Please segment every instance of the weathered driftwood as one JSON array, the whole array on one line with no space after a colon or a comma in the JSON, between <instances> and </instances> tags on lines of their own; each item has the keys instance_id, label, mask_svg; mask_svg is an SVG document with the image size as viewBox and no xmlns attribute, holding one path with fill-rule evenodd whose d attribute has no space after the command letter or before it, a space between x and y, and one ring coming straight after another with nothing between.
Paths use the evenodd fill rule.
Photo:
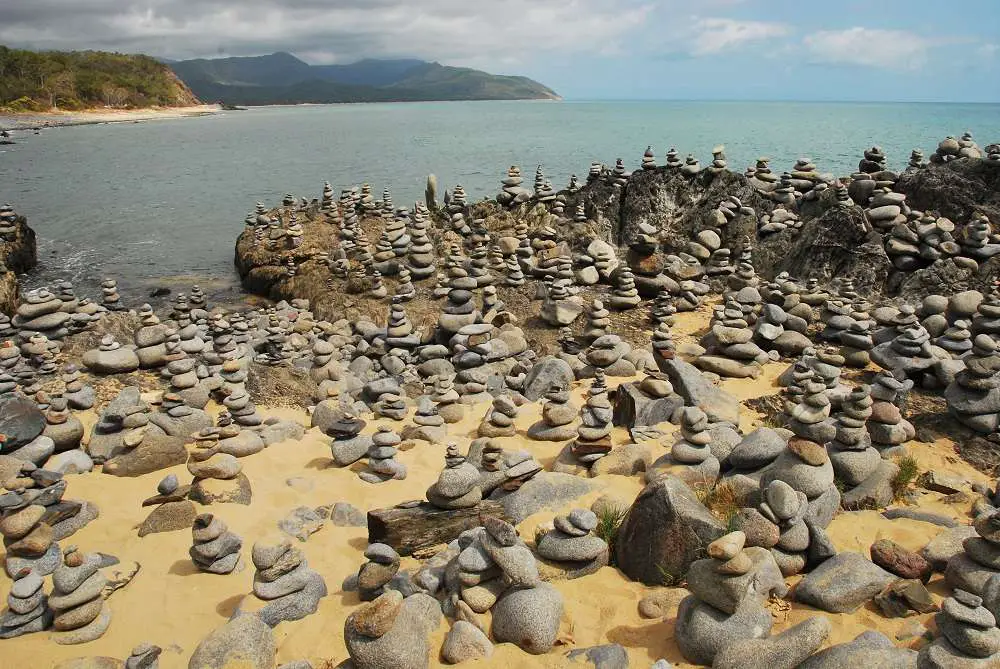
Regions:
<instances>
[{"instance_id":1,"label":"weathered driftwood","mask_svg":"<svg viewBox=\"0 0 1000 669\"><path fill-rule=\"evenodd\" d=\"M454 510L443 510L427 502L405 503L390 508L370 510L368 514L368 543L385 543L392 547L401 555L409 555L426 548L448 543L456 538L464 531L481 525L480 516L492 516L511 522L500 502L485 500L474 507Z\"/></svg>"}]
</instances>

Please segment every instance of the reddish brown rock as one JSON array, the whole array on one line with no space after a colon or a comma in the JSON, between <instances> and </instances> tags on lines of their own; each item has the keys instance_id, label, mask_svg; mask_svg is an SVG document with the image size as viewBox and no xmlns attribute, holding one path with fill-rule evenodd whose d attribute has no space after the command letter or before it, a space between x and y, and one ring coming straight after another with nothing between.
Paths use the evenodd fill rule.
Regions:
<instances>
[{"instance_id":1,"label":"reddish brown rock","mask_svg":"<svg viewBox=\"0 0 1000 669\"><path fill-rule=\"evenodd\" d=\"M915 579L925 582L929 579L933 569L930 563L917 553L910 551L888 539L880 539L870 546L870 554L873 562L884 569L905 579Z\"/></svg>"}]
</instances>

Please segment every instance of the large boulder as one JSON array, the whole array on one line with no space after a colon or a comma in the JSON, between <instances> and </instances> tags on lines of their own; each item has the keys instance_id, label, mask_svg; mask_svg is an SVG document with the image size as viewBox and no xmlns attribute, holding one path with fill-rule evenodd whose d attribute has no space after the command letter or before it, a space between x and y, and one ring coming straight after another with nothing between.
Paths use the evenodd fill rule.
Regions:
<instances>
[{"instance_id":1,"label":"large boulder","mask_svg":"<svg viewBox=\"0 0 1000 669\"><path fill-rule=\"evenodd\" d=\"M705 412L711 422L726 422L739 424L739 403L735 398L711 383L698 368L677 358L668 359L657 356L657 365L667 376L676 393L682 397L686 406L697 406Z\"/></svg>"},{"instance_id":2,"label":"large boulder","mask_svg":"<svg viewBox=\"0 0 1000 669\"><path fill-rule=\"evenodd\" d=\"M798 584L794 593L796 600L822 610L834 613L847 613L852 612L870 600L898 577L876 565L863 555L853 552L842 552L824 562Z\"/></svg>"},{"instance_id":3,"label":"large boulder","mask_svg":"<svg viewBox=\"0 0 1000 669\"><path fill-rule=\"evenodd\" d=\"M537 361L528 372L521 392L528 400L533 402L537 401L547 393L554 384L568 389L575 379L575 375L567 362L554 356L546 356Z\"/></svg>"},{"instance_id":4,"label":"large boulder","mask_svg":"<svg viewBox=\"0 0 1000 669\"><path fill-rule=\"evenodd\" d=\"M44 415L33 401L21 395L13 395L0 400L0 446L0 452L7 454L31 442L42 433L46 424Z\"/></svg>"},{"instance_id":5,"label":"large boulder","mask_svg":"<svg viewBox=\"0 0 1000 669\"><path fill-rule=\"evenodd\" d=\"M663 585L667 578L679 579L685 575L690 565L704 555L708 544L726 533L726 527L702 505L693 491L679 478L668 475L649 484L637 497L621 525L615 544L617 565L629 577L649 585Z\"/></svg>"},{"instance_id":6,"label":"large boulder","mask_svg":"<svg viewBox=\"0 0 1000 669\"><path fill-rule=\"evenodd\" d=\"M199 643L188 663L188 669L229 669L236 667L243 669L274 669L277 648L272 630L255 614L243 614L234 618L221 627L213 631Z\"/></svg>"}]
</instances>

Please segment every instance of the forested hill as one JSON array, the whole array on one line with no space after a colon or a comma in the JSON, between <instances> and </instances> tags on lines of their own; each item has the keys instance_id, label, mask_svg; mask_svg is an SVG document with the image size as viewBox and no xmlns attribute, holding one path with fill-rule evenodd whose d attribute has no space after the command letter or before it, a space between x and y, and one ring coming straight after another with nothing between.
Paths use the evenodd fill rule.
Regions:
<instances>
[{"instance_id":1,"label":"forested hill","mask_svg":"<svg viewBox=\"0 0 1000 669\"><path fill-rule=\"evenodd\" d=\"M198 99L167 65L145 55L131 55L94 51L70 52L38 52L8 48L0 44L0 109L13 112L44 111L55 109L76 110L99 107L138 108L157 106L185 106L199 104Z\"/></svg>"},{"instance_id":2,"label":"forested hill","mask_svg":"<svg viewBox=\"0 0 1000 669\"><path fill-rule=\"evenodd\" d=\"M496 75L473 69L452 67L419 60L382 60L368 59L345 65L311 65L287 53L276 53L265 56L203 59L174 62L169 65L198 97L206 101L250 105L362 102L476 100L558 99L558 95L546 86L525 77Z\"/></svg>"}]
</instances>

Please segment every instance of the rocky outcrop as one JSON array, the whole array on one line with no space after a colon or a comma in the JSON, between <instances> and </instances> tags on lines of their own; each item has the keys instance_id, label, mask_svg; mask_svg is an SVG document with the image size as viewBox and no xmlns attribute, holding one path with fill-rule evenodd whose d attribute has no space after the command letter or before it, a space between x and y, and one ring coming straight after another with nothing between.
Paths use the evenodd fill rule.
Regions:
<instances>
[{"instance_id":1,"label":"rocky outcrop","mask_svg":"<svg viewBox=\"0 0 1000 669\"><path fill-rule=\"evenodd\" d=\"M0 222L0 258L0 313L13 315L18 303L18 284L16 275L32 269L37 263L36 236L34 230L28 226L26 218L15 214L9 208L4 208L5 220Z\"/></svg>"}]
</instances>

